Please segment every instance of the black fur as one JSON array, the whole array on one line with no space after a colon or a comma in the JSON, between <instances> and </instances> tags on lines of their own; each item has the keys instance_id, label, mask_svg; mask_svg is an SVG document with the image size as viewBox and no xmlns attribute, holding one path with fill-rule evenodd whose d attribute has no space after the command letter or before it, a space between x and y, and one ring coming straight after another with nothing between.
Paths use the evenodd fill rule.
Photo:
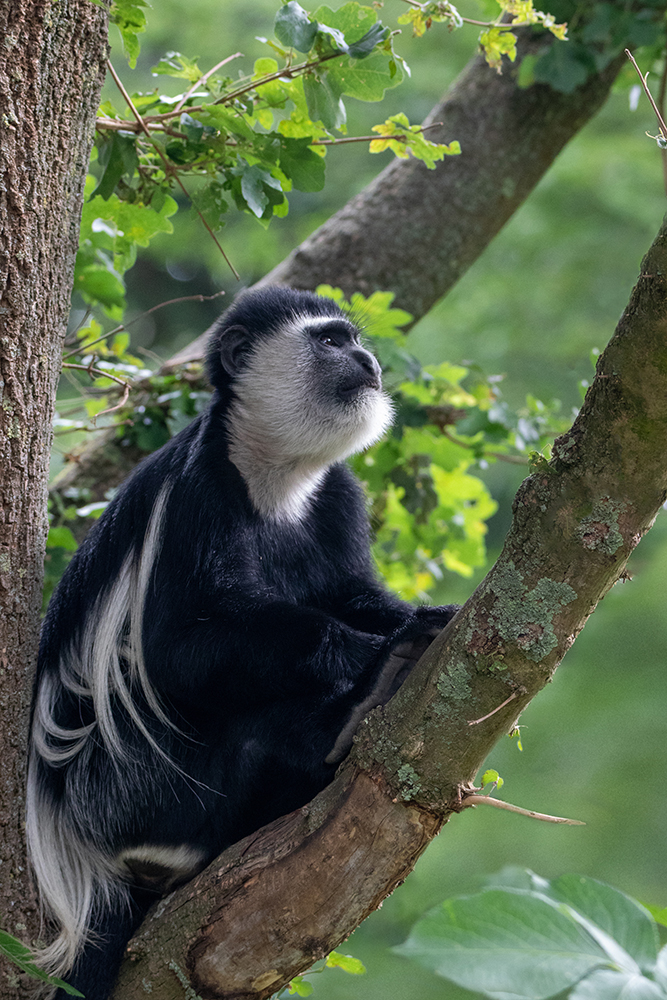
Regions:
<instances>
[{"instance_id":1,"label":"black fur","mask_svg":"<svg viewBox=\"0 0 667 1000\"><path fill-rule=\"evenodd\" d=\"M452 616L456 608L414 608L391 595L377 582L369 552L369 528L362 491L345 464L331 464L300 519L285 521L260 516L251 503L244 479L228 456L228 414L235 395L229 368L247 363L243 351L223 365L225 330L241 327L253 348L296 314L347 322L333 303L310 294L275 289L242 297L222 319L209 354L209 372L216 391L210 408L135 470L78 550L52 600L44 623L36 691L50 678L55 688L52 717L65 731L87 726L80 750L61 763L31 751L34 824L53 812L78 852L112 857L129 848L150 845L197 848L189 877L229 845L273 819L305 804L332 779L337 764L325 762L356 706L368 699L394 650L411 666L410 641L417 652ZM115 692L109 702L124 754L114 754L99 734L91 696L63 685L58 665L87 642L85 627L104 611L103 601L132 549L136 566L153 508L165 485L169 484L160 541L145 594L142 639L146 676L172 726L156 716L138 679L126 681L144 733ZM104 1000L112 986L123 945L154 897L151 893L134 893L128 907L126 891L109 907L97 890L91 929L99 939L88 944L68 978L92 1000ZM140 883L163 891L179 881L134 860L128 870L137 873ZM48 746L70 748L74 738L50 735ZM371 370L354 343L348 353Z\"/></svg>"}]
</instances>

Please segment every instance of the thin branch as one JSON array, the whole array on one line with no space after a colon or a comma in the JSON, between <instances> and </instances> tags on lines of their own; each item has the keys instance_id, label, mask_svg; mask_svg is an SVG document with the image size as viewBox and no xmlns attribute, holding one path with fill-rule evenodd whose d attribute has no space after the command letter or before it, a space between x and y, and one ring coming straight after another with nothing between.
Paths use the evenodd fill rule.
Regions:
<instances>
[{"instance_id":1,"label":"thin branch","mask_svg":"<svg viewBox=\"0 0 667 1000\"><path fill-rule=\"evenodd\" d=\"M302 63L292 67L285 67L258 80L252 81L234 91L222 96L212 104L216 105L229 103L239 96L249 91L260 87L267 83L283 78L290 79L302 72L318 66L332 58L343 57L345 53L338 51L308 62ZM167 121L181 113L173 110L159 115L146 116L146 123ZM188 108L188 113L194 113L207 110L207 105L199 105Z\"/></svg>"},{"instance_id":2,"label":"thin branch","mask_svg":"<svg viewBox=\"0 0 667 1000\"><path fill-rule=\"evenodd\" d=\"M212 74L229 62L243 55L240 51L222 60L195 82L178 103L174 109L174 112L180 112L188 98L196 91L198 87L203 86Z\"/></svg>"},{"instance_id":3,"label":"thin branch","mask_svg":"<svg viewBox=\"0 0 667 1000\"><path fill-rule=\"evenodd\" d=\"M555 824L578 825L587 825L582 821L550 815L524 809L507 802L482 795L472 794L463 797L462 802L463 808L484 804L490 805L495 807L534 819Z\"/></svg>"},{"instance_id":4,"label":"thin branch","mask_svg":"<svg viewBox=\"0 0 667 1000\"><path fill-rule=\"evenodd\" d=\"M512 455L494 451L490 451L485 449L483 453L484 457L492 457L510 464L522 465L526 466L530 464L529 459L518 455ZM471 450L475 450L475 446L458 439L445 429L441 427L441 433L450 441L460 446Z\"/></svg>"},{"instance_id":5,"label":"thin branch","mask_svg":"<svg viewBox=\"0 0 667 1000\"><path fill-rule=\"evenodd\" d=\"M490 718L512 701L518 697L520 691L514 691L502 704L498 706L486 715L478 719L472 720L467 723L470 726L476 725Z\"/></svg>"},{"instance_id":6,"label":"thin branch","mask_svg":"<svg viewBox=\"0 0 667 1000\"><path fill-rule=\"evenodd\" d=\"M92 346L113 336L118 333L122 332L135 323L152 313L164 307L186 301L194 301L201 302L213 300L226 294L223 290L211 295L196 294L167 300L152 307L127 322L120 325L89 343L65 354L64 359L76 354L81 353L82 349L86 351Z\"/></svg>"},{"instance_id":7,"label":"thin branch","mask_svg":"<svg viewBox=\"0 0 667 1000\"><path fill-rule=\"evenodd\" d=\"M661 76L657 104L664 119L665 116L665 99L667 88L667 60L664 60L664 64ZM665 193L667 194L667 149L661 149L661 155L663 170L663 181Z\"/></svg>"},{"instance_id":8,"label":"thin branch","mask_svg":"<svg viewBox=\"0 0 667 1000\"><path fill-rule=\"evenodd\" d=\"M187 198L194 206L202 222L237 280L240 280L240 276L229 259L210 226L194 201L189 194L177 172L173 170L171 165L159 145L154 140L146 124L134 105L129 95L117 74L110 60L107 58L107 64L114 80L141 128L159 155L163 162L167 176L172 176Z\"/></svg>"},{"instance_id":9,"label":"thin branch","mask_svg":"<svg viewBox=\"0 0 667 1000\"><path fill-rule=\"evenodd\" d=\"M667 144L667 125L660 110L653 97L646 82L648 75L647 71L646 76L642 75L637 63L629 49L625 49L625 53L633 65L640 78L643 88L650 102L658 120L660 135L658 138Z\"/></svg>"}]
</instances>

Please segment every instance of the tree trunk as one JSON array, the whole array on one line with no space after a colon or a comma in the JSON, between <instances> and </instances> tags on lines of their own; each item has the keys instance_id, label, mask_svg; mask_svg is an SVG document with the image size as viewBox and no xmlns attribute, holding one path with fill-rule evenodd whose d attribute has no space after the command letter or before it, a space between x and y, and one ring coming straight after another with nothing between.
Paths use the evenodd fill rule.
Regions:
<instances>
[{"instance_id":1,"label":"tree trunk","mask_svg":"<svg viewBox=\"0 0 667 1000\"><path fill-rule=\"evenodd\" d=\"M263 1000L337 946L410 871L422 851L450 815L461 810L476 773L493 744L514 726L519 713L550 678L596 605L621 574L631 552L651 525L667 493L667 222L642 264L641 275L613 339L598 362L596 377L572 429L556 441L551 463L544 461L522 485L514 503L514 519L501 557L456 618L431 646L398 693L384 709L375 709L362 723L352 752L332 784L304 808L279 820L227 850L198 878L157 905L133 941L114 995L115 1000L140 1000L147 982L160 1000L175 1000L194 994L205 1000Z\"/></svg>"},{"instance_id":2,"label":"tree trunk","mask_svg":"<svg viewBox=\"0 0 667 1000\"><path fill-rule=\"evenodd\" d=\"M0 675L2 679L0 739L0 910L1 928L22 937L34 935L38 926L35 904L27 881L23 827L23 796L29 679L37 653L42 573L46 531L46 499L55 392L60 371L62 342L68 315L85 179L93 136L94 119L105 70L106 13L84 0L0 0L0 105L2 112L0 155L0 525ZM3 966L0 993L4 1000L26 995L13 967Z\"/></svg>"}]
</instances>

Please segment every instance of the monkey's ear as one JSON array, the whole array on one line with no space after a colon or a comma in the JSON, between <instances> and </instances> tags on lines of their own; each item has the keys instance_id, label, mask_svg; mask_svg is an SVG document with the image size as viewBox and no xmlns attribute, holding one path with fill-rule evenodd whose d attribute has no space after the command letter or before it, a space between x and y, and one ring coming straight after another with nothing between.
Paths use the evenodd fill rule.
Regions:
<instances>
[{"instance_id":1,"label":"monkey's ear","mask_svg":"<svg viewBox=\"0 0 667 1000\"><path fill-rule=\"evenodd\" d=\"M252 347L249 334L246 328L238 325L228 328L221 337L219 343L219 350L221 363L227 374L233 377L237 375Z\"/></svg>"}]
</instances>

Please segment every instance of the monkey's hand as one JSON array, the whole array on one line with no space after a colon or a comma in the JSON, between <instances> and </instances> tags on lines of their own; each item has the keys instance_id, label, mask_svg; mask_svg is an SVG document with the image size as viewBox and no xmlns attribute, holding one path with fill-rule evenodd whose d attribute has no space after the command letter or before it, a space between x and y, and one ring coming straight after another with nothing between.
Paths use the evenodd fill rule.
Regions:
<instances>
[{"instance_id":1,"label":"monkey's hand","mask_svg":"<svg viewBox=\"0 0 667 1000\"><path fill-rule=\"evenodd\" d=\"M458 605L445 607L417 609L428 614L420 615L418 621L414 621L406 628L401 629L398 637L391 637L393 644L383 650L380 665L371 688L359 703L354 706L332 749L325 759L326 764L338 764L352 748L354 734L362 720L373 708L386 704L398 690L428 647L458 610ZM414 635L415 628L422 630Z\"/></svg>"}]
</instances>

